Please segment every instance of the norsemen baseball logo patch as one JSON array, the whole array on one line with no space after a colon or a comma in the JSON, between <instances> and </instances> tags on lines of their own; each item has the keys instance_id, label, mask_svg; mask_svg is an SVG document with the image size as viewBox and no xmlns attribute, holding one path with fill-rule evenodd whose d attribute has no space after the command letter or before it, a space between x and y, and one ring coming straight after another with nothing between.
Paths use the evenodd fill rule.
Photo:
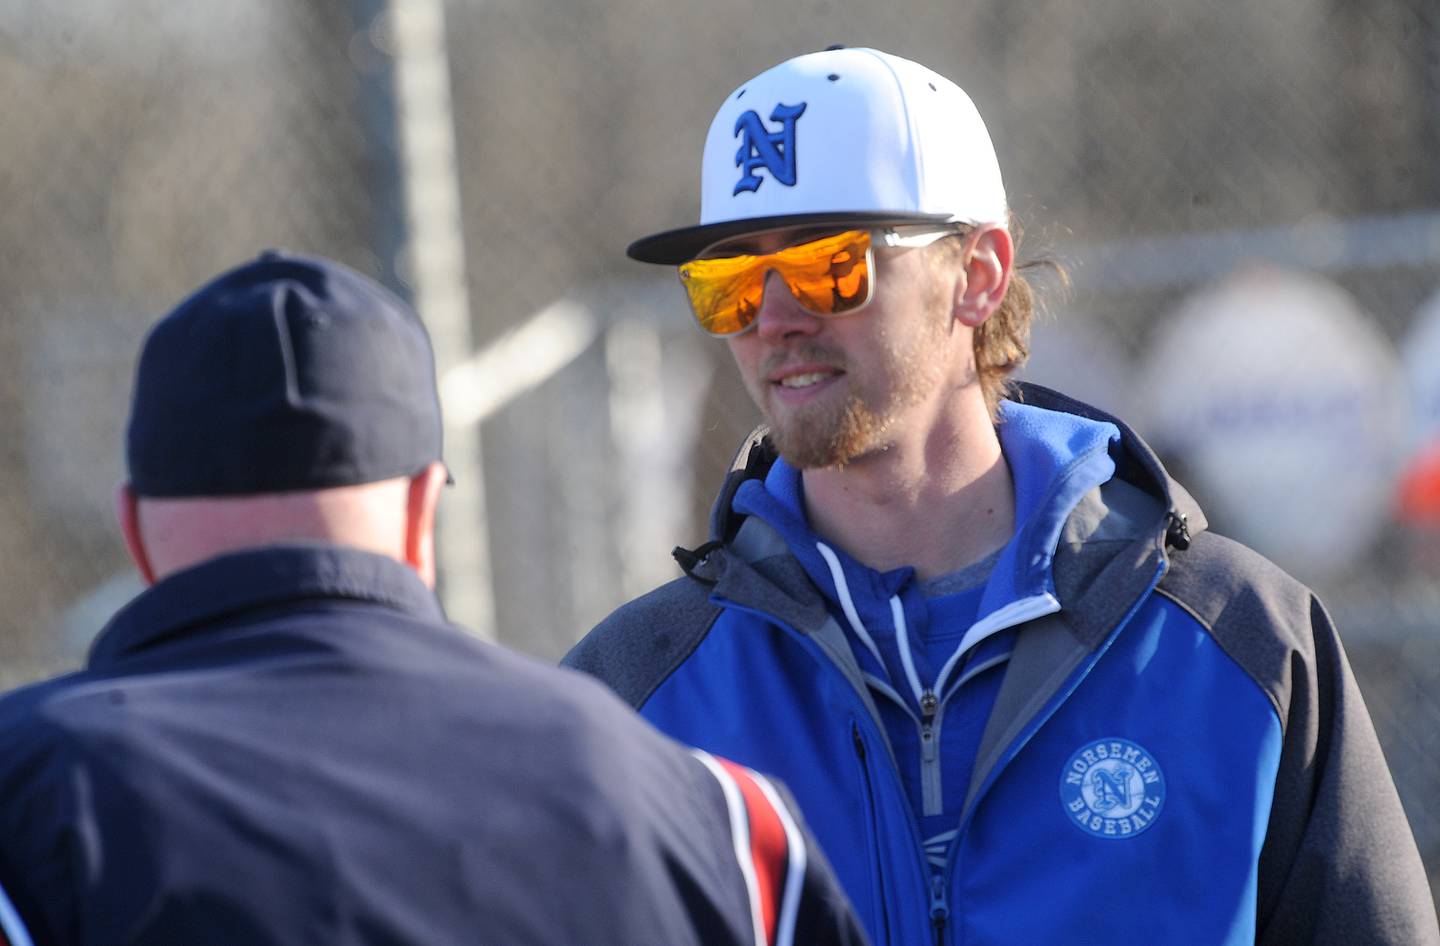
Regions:
<instances>
[{"instance_id":1,"label":"norsemen baseball logo patch","mask_svg":"<svg viewBox=\"0 0 1440 946\"><path fill-rule=\"evenodd\" d=\"M1144 748L1123 738L1105 738L1086 744L1073 754L1063 770L1060 782L1061 802L1071 822L1084 831L1100 838L1119 839L1135 837L1153 825L1163 806L1166 793L1164 776L1157 762Z\"/></svg>"}]
</instances>

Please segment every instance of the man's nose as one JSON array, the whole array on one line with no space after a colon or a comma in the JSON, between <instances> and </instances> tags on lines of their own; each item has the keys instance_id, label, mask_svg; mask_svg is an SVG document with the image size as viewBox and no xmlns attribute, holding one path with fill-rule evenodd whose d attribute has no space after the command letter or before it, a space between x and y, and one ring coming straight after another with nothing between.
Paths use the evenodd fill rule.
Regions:
<instances>
[{"instance_id":1,"label":"man's nose","mask_svg":"<svg viewBox=\"0 0 1440 946\"><path fill-rule=\"evenodd\" d=\"M764 295L756 317L756 331L762 337L773 340L789 336L814 334L821 326L819 317L802 306L778 272L772 269L766 276Z\"/></svg>"}]
</instances>

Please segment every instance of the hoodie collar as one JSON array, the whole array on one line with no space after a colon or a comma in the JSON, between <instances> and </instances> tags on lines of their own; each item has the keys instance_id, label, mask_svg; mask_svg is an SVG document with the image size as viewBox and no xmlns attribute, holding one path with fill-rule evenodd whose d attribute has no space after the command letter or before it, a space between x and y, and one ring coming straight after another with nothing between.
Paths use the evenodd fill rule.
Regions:
<instances>
[{"instance_id":1,"label":"hoodie collar","mask_svg":"<svg viewBox=\"0 0 1440 946\"><path fill-rule=\"evenodd\" d=\"M1109 450L1120 442L1120 431L1110 423L1004 400L1001 405L997 432L1012 475L1016 502L1015 514L1016 532L998 559L980 606L982 616L1022 598L1054 594L1052 563L1066 520L1085 494L1111 479L1117 469Z\"/></svg>"},{"instance_id":2,"label":"hoodie collar","mask_svg":"<svg viewBox=\"0 0 1440 946\"><path fill-rule=\"evenodd\" d=\"M803 480L799 471L782 459L777 459L762 480L752 479L741 484L732 503L735 513L759 517L779 533L810 579L831 602L840 602L843 593L836 585L834 574L820 545L823 540L811 530L804 507ZM889 599L900 592L914 578L914 569L908 566L884 572L874 570L855 559L839 546L825 541L825 546L837 561L850 596L863 624L874 627L891 625Z\"/></svg>"},{"instance_id":3,"label":"hoodie collar","mask_svg":"<svg viewBox=\"0 0 1440 946\"><path fill-rule=\"evenodd\" d=\"M980 603L981 618L1026 598L1054 595L1051 565L1067 517L1083 496L1115 474L1115 464L1109 450L1122 439L1119 430L1110 422L1004 401L998 431L1015 483L1017 532L1001 554ZM833 602L840 597L831 568L818 545L822 540L811 530L805 513L801 473L778 457L763 477L744 480L735 491L731 506L739 516L757 516L777 530L814 584ZM889 626L891 597L901 591L915 576L910 566L881 573L867 567L840 548L826 543L838 562L856 611L868 626Z\"/></svg>"}]
</instances>

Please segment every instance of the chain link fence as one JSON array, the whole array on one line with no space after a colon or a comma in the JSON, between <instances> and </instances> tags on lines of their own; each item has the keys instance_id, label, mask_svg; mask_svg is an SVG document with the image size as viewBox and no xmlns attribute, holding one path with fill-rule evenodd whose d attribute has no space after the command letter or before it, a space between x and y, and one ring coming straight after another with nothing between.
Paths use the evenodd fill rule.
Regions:
<instances>
[{"instance_id":1,"label":"chain link fence","mask_svg":"<svg viewBox=\"0 0 1440 946\"><path fill-rule=\"evenodd\" d=\"M0 680L15 684L71 659L96 629L82 621L128 594L126 561L111 518L110 492L121 476L120 440L135 352L148 324L199 282L269 246L321 249L362 269L376 270L368 151L346 39L353 31L343 4L110 2L89 0L61 4L0 0L0 110L7 119L0 150L0 356L0 545L6 567L0 569Z\"/></svg>"},{"instance_id":2,"label":"chain link fence","mask_svg":"<svg viewBox=\"0 0 1440 946\"><path fill-rule=\"evenodd\" d=\"M472 330L481 350L525 338L542 345L563 313L573 353L479 409L486 521L449 522L452 537L488 540L490 575L446 577L490 585L499 640L551 660L620 601L676 574L668 549L701 542L710 494L755 415L720 346L690 329L672 276L623 259L630 238L696 219L700 146L715 106L742 80L787 57L838 42L876 46L926 63L965 86L987 117L1023 231L1022 256L1059 258L1073 277L1070 289L1041 280L1048 303L1030 373L1132 418L1206 504L1214 529L1248 539L1318 588L1339 622L1433 877L1440 883L1440 516L1406 509L1396 497L1410 457L1440 428L1439 359L1408 358L1440 281L1440 10L1427 0L1274 0L1268 4L1003 2L867 4L806 0L784 6L744 0L725 6L655 0L578 5L568 0L452 0L445 7ZM136 590L110 518L110 491L121 476L120 436L134 352L147 326L190 288L269 245L323 253L408 290L397 168L388 11L407 0L195 0L0 0L0 287L0 684L13 685L76 664L106 615ZM1339 489L1269 538L1255 529L1244 494L1207 455L1232 461L1253 444L1187 440L1157 405L1156 383L1232 418L1236 371L1259 351L1309 385L1360 370L1344 359L1359 349L1379 351L1359 385L1405 384L1379 401L1401 430L1359 414L1369 475L1329 472ZM1229 305L1257 271L1274 283L1338 291L1343 311L1277 352L1248 330L1220 338L1186 327ZM1299 469L1335 452L1320 423L1312 436L1255 461L1262 468ZM1345 514L1360 525L1333 534L1312 530Z\"/></svg>"}]
</instances>

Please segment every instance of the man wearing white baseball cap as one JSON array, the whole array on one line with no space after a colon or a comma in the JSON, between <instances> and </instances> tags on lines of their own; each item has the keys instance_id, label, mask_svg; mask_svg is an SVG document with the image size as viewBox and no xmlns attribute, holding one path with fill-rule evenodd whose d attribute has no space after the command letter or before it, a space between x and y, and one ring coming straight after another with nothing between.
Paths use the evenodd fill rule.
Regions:
<instances>
[{"instance_id":1,"label":"man wearing white baseball cap","mask_svg":"<svg viewBox=\"0 0 1440 946\"><path fill-rule=\"evenodd\" d=\"M786 61L740 86L722 104L705 143L700 224L636 241L631 257L675 265L699 327L726 341L766 423L742 448L713 509L710 541L675 554L687 575L617 610L572 651L566 662L599 676L670 735L783 777L793 789L876 943L1084 943L1139 938L1158 943L1440 943L1422 865L1366 711L1328 615L1307 589L1250 550L1208 532L1197 505L1125 423L1057 393L1008 379L1027 354L1032 294L1016 272L1010 216L995 151L980 115L962 89L924 66L876 50L835 48Z\"/></svg>"}]
</instances>

